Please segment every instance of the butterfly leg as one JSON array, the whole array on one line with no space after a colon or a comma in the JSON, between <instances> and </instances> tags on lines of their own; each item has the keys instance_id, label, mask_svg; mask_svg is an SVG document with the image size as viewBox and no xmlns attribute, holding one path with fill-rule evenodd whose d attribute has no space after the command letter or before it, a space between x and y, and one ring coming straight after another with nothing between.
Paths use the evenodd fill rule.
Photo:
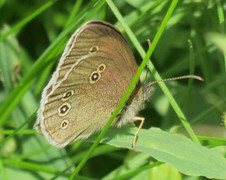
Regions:
<instances>
[{"instance_id":1,"label":"butterfly leg","mask_svg":"<svg viewBox=\"0 0 226 180\"><path fill-rule=\"evenodd\" d=\"M136 153L137 152L136 147L136 143L139 132L141 129L144 123L145 118L143 117L134 117L134 121L141 121L141 122L137 130L134 135L133 144L133 149Z\"/></svg>"}]
</instances>

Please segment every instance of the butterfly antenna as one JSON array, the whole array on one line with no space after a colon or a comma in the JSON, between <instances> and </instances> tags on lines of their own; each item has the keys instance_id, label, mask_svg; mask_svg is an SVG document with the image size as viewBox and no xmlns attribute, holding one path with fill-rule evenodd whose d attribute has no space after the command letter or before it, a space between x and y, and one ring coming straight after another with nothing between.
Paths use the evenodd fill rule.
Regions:
<instances>
[{"instance_id":1,"label":"butterfly antenna","mask_svg":"<svg viewBox=\"0 0 226 180\"><path fill-rule=\"evenodd\" d=\"M149 49L151 45L151 43L150 39L147 39L148 47ZM148 70L149 65L149 61L148 61L145 68L147 68ZM145 80L147 80L148 72L150 71L147 71L145 78Z\"/></svg>"},{"instance_id":2,"label":"butterfly antenna","mask_svg":"<svg viewBox=\"0 0 226 180\"><path fill-rule=\"evenodd\" d=\"M170 78L159 80L154 81L149 84L151 86L157 83L162 82L171 81L185 79L195 79L200 81L204 81L204 79L202 77L194 75L185 75L183 76L182 76Z\"/></svg>"}]
</instances>

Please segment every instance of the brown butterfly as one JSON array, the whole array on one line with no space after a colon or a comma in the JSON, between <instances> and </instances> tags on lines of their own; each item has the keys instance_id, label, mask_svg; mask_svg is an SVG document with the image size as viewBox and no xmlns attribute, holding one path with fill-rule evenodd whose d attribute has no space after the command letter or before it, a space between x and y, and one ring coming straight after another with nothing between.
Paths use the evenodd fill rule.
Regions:
<instances>
[{"instance_id":1,"label":"brown butterfly","mask_svg":"<svg viewBox=\"0 0 226 180\"><path fill-rule=\"evenodd\" d=\"M94 132L102 129L112 114L122 98L137 71L138 67L132 52L127 42L119 30L110 24L102 21L89 21L77 30L72 36L67 44L56 70L48 84L43 91L40 108L38 111L38 117L35 125L35 129L42 133L51 144L57 147L64 147L72 141L86 138ZM144 107L144 103L150 96L152 92L151 86L154 82L146 86L146 88L142 88L139 81L138 82L125 106L114 121L112 125L120 126L140 119L141 123L134 137L133 148L135 151L135 144L138 133L144 122L144 118L135 116L139 110Z\"/></svg>"}]
</instances>

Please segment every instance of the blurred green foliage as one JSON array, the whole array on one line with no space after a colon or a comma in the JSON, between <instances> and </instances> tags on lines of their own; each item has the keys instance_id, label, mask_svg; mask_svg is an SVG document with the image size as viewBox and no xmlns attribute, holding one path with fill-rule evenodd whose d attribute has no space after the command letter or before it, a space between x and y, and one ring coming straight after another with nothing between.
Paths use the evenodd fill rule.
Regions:
<instances>
[{"instance_id":1,"label":"blurred green foliage","mask_svg":"<svg viewBox=\"0 0 226 180\"><path fill-rule=\"evenodd\" d=\"M1 115L0 119L0 179L11 179L19 177L25 179L49 179L61 171L80 161L91 144L87 142L80 141L72 144L65 149L59 150L49 145L44 138L36 134L32 128L36 118L29 118L39 107L41 92L54 70L67 41L72 33L85 21L93 19L106 21L117 26L128 40L136 58L138 65L141 63L142 59L109 7L104 1L67 1L57 0L53 1L15 0L2 1L0 3L0 109ZM204 83L195 81L191 85L185 80L166 83L195 131L200 137L202 144L208 147L216 147L216 150L225 155L225 142L226 132L222 122L226 109L226 49L225 16L226 2L222 0L209 0L205 1L199 0L185 0L179 2L176 9L167 26L151 58L152 62L163 78L171 77L188 74L194 69L194 74L201 76L205 79ZM117 0L114 3L145 50L149 49L147 39L152 41L171 2L163 0L127 0L123 1ZM81 172L79 178L90 178L116 177L119 170L127 172L156 161L145 153L137 154L131 151L103 144L98 147L91 158ZM160 88L156 84L154 94L144 110L138 114L146 119L144 128L158 127L165 131L171 131L179 133L184 133L181 123ZM205 179L201 177L186 176L168 164L154 167L159 170L147 169L141 170L135 174L131 175L130 179L156 179L160 178L170 179ZM1 145L1 141L27 120L30 120L23 128ZM141 78L142 82L153 81L153 77L150 72L144 72ZM137 162L138 166L132 166L127 170L125 164L133 164ZM72 168L65 174L59 178L67 177L71 172ZM171 177L167 176L172 171Z\"/></svg>"}]
</instances>

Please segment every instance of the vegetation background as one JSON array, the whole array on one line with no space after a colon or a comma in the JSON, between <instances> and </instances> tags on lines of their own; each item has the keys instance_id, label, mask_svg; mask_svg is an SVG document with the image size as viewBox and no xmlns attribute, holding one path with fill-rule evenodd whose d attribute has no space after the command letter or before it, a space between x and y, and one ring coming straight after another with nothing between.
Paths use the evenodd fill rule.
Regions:
<instances>
[{"instance_id":1,"label":"vegetation background","mask_svg":"<svg viewBox=\"0 0 226 180\"><path fill-rule=\"evenodd\" d=\"M183 123L158 85L155 86L155 92L143 111L138 114L146 119L144 129L138 139L138 146L144 141L143 146L139 148L142 153L136 153L130 150L131 138L123 133L123 129L109 129L110 133L121 134L113 138L113 142L105 142L98 146L76 178L77 179L179 179L193 180L217 178L222 179L226 177L219 167L226 169L225 155L226 135L225 127L226 117L226 72L226 51L225 16L226 2L222 0L185 0L178 3L151 57L151 61L163 79L188 74L194 74L202 76L205 80L204 82L183 80L171 82L167 82L167 86L187 118L186 124L194 130L201 144L208 148L204 148L186 139L180 139L179 134L192 133L183 128ZM143 58L136 47L137 43L131 40L116 16L117 12L113 9L110 1L55 0L51 1L17 0L6 1L0 0L0 115L0 179L14 179L19 177L23 179L67 179L73 171L73 167L81 161L92 144L88 141L94 141L91 136L90 139L73 143L64 149L57 149L49 145L46 140L35 132L32 128L36 118L36 110L38 109L42 90L50 78L52 73L55 69L62 52L71 34L85 22L92 19L106 21L118 27L127 39L140 66ZM172 1L158 0L127 0L123 1L115 0L113 3L124 19L145 51L149 49L147 39L153 40ZM149 135L164 138L155 143L165 143L164 147L156 147L157 156L153 151L154 143L149 139ZM147 67L141 77L142 83L155 80ZM185 164L184 156L192 161ZM205 157L205 153L207 157L205 162L198 158ZM170 148L179 150L170 152ZM152 127L159 127L162 131L158 130ZM65 169L69 170L60 174Z\"/></svg>"}]
</instances>

